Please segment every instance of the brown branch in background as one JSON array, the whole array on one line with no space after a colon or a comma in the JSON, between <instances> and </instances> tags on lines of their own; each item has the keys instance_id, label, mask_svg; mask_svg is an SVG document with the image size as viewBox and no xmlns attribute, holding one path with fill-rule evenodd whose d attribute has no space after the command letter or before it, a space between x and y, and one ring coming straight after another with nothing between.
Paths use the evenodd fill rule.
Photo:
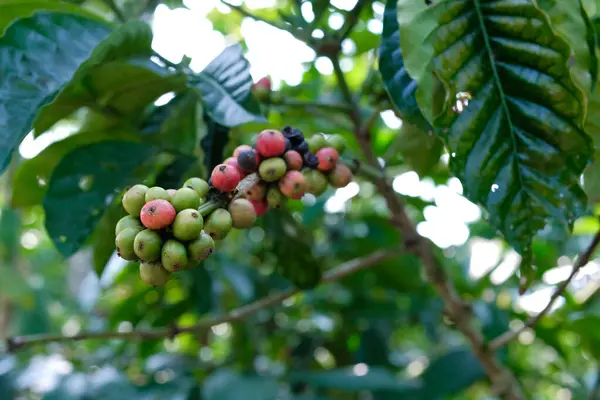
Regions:
<instances>
[{"instance_id":1,"label":"brown branch in background","mask_svg":"<svg viewBox=\"0 0 600 400\"><path fill-rule=\"evenodd\" d=\"M127 339L146 340L166 338L173 338L182 333L196 333L205 331L216 325L241 321L259 311L279 304L301 291L295 288L291 288L273 294L249 304L232 310L223 315L205 318L195 325L182 327L175 325L168 327L143 330L136 330L128 332L109 331L95 332L85 332L70 336L55 334L43 334L12 337L7 339L8 352L13 352L28 346L53 342L62 342L79 341L95 339ZM354 273L373 267L382 261L400 253L400 251L381 250L364 257L351 260L341 264L335 268L328 271L324 274L320 282L322 284L338 281Z\"/></svg>"},{"instance_id":2,"label":"brown branch in background","mask_svg":"<svg viewBox=\"0 0 600 400\"><path fill-rule=\"evenodd\" d=\"M490 342L489 346L491 350L496 350L504 346L519 336L519 334L527 329L535 326L545 315L549 313L557 299L561 296L569 284L577 274L581 268L588 264L594 252L600 243L600 230L594 237L587 249L579 256L577 262L574 264L571 272L567 279L562 282L557 286L545 308L536 315L529 318L525 324L518 329L508 331L502 334Z\"/></svg>"}]
</instances>

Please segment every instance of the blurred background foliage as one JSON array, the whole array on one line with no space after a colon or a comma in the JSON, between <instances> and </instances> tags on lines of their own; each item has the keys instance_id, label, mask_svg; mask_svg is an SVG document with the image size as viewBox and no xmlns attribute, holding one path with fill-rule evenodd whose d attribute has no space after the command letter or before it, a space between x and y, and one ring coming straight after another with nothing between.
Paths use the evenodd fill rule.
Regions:
<instances>
[{"instance_id":1,"label":"blurred background foliage","mask_svg":"<svg viewBox=\"0 0 600 400\"><path fill-rule=\"evenodd\" d=\"M193 324L206 314L220 314L291 285L278 271L300 259L323 270L382 248L396 249L402 240L388 222L385 203L368 179L360 175L352 185L289 205L291 219L303 227L300 239L281 227L282 215L269 214L252 229L232 233L200 269L179 274L163 288L150 288L140 280L136 266L123 263L114 254L114 224L122 216L118 198L123 188L135 181L175 188L189 176L202 176L239 144L248 143L263 127L293 125L309 135L318 132L343 134L350 144L350 155L360 158L360 149L352 134L352 127L343 103L329 60L293 38L292 34L343 33L354 0L251 0L235 2L258 18L273 22L291 32L271 28L216 1L200 0L72 0L88 13L117 22L115 6L126 20L140 18L152 24L153 33L133 24L135 43L152 41L152 47L173 65L186 60L189 70L210 72L216 80L228 65L236 64L255 81L268 73L273 81L273 91L260 107L255 99L222 98L201 103L199 95L212 82L204 75L186 87L180 71L149 66L150 46L140 46L139 59L131 60L131 52L119 55L123 42L94 55L97 66L76 76L58 98L40 114L1 179L0 248L0 336L49 333L72 335L82 331L119 330ZM187 399L191 400L490 399L491 388L466 342L444 315L442 302L423 278L418 259L402 253L366 271L294 296L279 306L261 311L242 322L219 325L202 334L146 341L116 340L50 343L0 355L0 399ZM599 228L594 216L576 221L574 236L567 242L557 242L549 229L534 244L538 281L526 296L518 297L518 278L513 275L520 259L486 222L481 209L464 198L460 182L448 174L448 156L438 141L419 126L404 124L394 113L376 68L385 4L367 0L342 45L341 64L352 90L360 90L365 115L379 112L373 131L374 151L385 166L420 233L433 241L445 257L445 268L463 297L470 300L487 339L519 325L546 304L554 284L567 276L574 256L582 250ZM579 273L554 312L498 354L535 399L591 399L599 393L600 328L599 264L593 261ZM63 193L49 182L59 180L64 186L82 189L66 208ZM26 1L41 10L52 9L53 1ZM298 243L299 239L313 251L307 256ZM234 110L235 123L225 113ZM61 57L74 57L67 48Z\"/></svg>"}]
</instances>

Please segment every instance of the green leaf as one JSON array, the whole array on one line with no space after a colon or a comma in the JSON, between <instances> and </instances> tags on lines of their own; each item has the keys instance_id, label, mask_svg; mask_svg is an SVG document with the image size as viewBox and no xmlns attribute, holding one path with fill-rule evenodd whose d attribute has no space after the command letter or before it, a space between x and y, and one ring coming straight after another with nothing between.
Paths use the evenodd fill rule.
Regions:
<instances>
[{"instance_id":1,"label":"green leaf","mask_svg":"<svg viewBox=\"0 0 600 400\"><path fill-rule=\"evenodd\" d=\"M251 95L252 80L248 61L244 58L241 45L235 45L227 48L208 65L197 77L196 84L201 93L207 112L214 121L226 127L233 127L251 122L266 122L265 118L261 115L259 106Z\"/></svg>"},{"instance_id":2,"label":"green leaf","mask_svg":"<svg viewBox=\"0 0 600 400\"><path fill-rule=\"evenodd\" d=\"M207 129L207 133L201 141L201 147L204 154L203 161L208 175L209 177L214 167L222 162L224 159L223 155L224 149L228 142L230 130L229 128L218 123L213 120L206 114L204 119Z\"/></svg>"},{"instance_id":3,"label":"green leaf","mask_svg":"<svg viewBox=\"0 0 600 400\"><path fill-rule=\"evenodd\" d=\"M408 122L418 127L423 131L427 132L432 130L431 125L424 117L420 110L416 100L416 95L417 83L408 74L405 68L400 45L399 27L397 17L397 0L388 0L385 7L380 50L379 70L381 74L385 88L388 93L393 105L399 112L404 123Z\"/></svg>"},{"instance_id":4,"label":"green leaf","mask_svg":"<svg viewBox=\"0 0 600 400\"><path fill-rule=\"evenodd\" d=\"M462 391L466 389L479 380L485 378L485 373L479 362L472 353L470 349L455 349L432 361L421 377L423 381L424 394L423 399L444 398Z\"/></svg>"},{"instance_id":5,"label":"green leaf","mask_svg":"<svg viewBox=\"0 0 600 400\"><path fill-rule=\"evenodd\" d=\"M252 400L271 400L276 399L279 385L276 379L268 377L263 377L252 375L242 375L230 370L222 369L215 372L206 379L202 390L202 396L203 400L237 400L247 398L250 393Z\"/></svg>"},{"instance_id":6,"label":"green leaf","mask_svg":"<svg viewBox=\"0 0 600 400\"><path fill-rule=\"evenodd\" d=\"M115 251L115 228L117 223L126 213L123 208L121 201L113 201L107 208L97 225L92 237L93 261L94 269L99 278L102 274L105 267Z\"/></svg>"},{"instance_id":7,"label":"green leaf","mask_svg":"<svg viewBox=\"0 0 600 400\"><path fill-rule=\"evenodd\" d=\"M68 116L79 108L86 106L119 117L129 116L138 114L150 103L166 92L183 90L186 80L184 75L172 72L157 65L149 59L152 54L152 30L146 23L139 21L130 21L114 30L104 41L98 45L88 60L79 67L74 77L51 104L43 108L34 122L36 135L42 134L59 120Z\"/></svg>"},{"instance_id":8,"label":"green leaf","mask_svg":"<svg viewBox=\"0 0 600 400\"><path fill-rule=\"evenodd\" d=\"M55 168L63 157L70 152L81 146L104 141L110 139L121 139L131 141L139 140L139 137L134 133L121 129L113 131L91 132L80 132L60 141L53 143L32 159L24 160L19 166L15 172L13 182L12 205L15 207L24 207L42 204L43 199L48 189L48 183Z\"/></svg>"},{"instance_id":9,"label":"green leaf","mask_svg":"<svg viewBox=\"0 0 600 400\"><path fill-rule=\"evenodd\" d=\"M398 144L398 152L405 164L409 166L421 177L428 175L439 164L443 149L443 144L436 135L435 137L432 131L426 132L414 125L404 122L401 128L399 137L395 139Z\"/></svg>"},{"instance_id":10,"label":"green leaf","mask_svg":"<svg viewBox=\"0 0 600 400\"><path fill-rule=\"evenodd\" d=\"M3 145L0 149L0 171L4 170L12 152L30 130L39 108L52 101L62 86L70 80L80 64L88 58L95 46L109 34L110 29L108 25L76 15L56 13L40 12L31 17L18 20L6 29L4 36L0 38L0 88L0 141Z\"/></svg>"},{"instance_id":11,"label":"green leaf","mask_svg":"<svg viewBox=\"0 0 600 400\"><path fill-rule=\"evenodd\" d=\"M263 216L267 240L265 247L272 251L278 259L277 266L277 271L284 277L301 289L306 289L314 287L320 280L322 271L319 263L312 254L312 235L304 229L288 211L277 209L272 209Z\"/></svg>"},{"instance_id":12,"label":"green leaf","mask_svg":"<svg viewBox=\"0 0 600 400\"><path fill-rule=\"evenodd\" d=\"M393 392L405 394L410 393L417 393L420 387L418 383L410 381L404 381L399 379L389 370L384 368L368 366L366 372L362 371L358 375L353 367L349 367L323 371L291 371L289 378L291 382L299 382L306 383L314 387L320 388L337 389L350 392L367 390L368 391L380 391Z\"/></svg>"},{"instance_id":13,"label":"green leaf","mask_svg":"<svg viewBox=\"0 0 600 400\"><path fill-rule=\"evenodd\" d=\"M78 6L58 1L24 0L2 0L0 3L0 37L4 33L5 29L15 20L32 16L35 13L41 11L51 11L68 13L72 14L76 14L102 22L107 23L104 19Z\"/></svg>"},{"instance_id":14,"label":"green leaf","mask_svg":"<svg viewBox=\"0 0 600 400\"><path fill-rule=\"evenodd\" d=\"M399 0L398 14L405 67L418 83L417 100L425 115L436 128L441 128L451 154L451 169L462 180L466 196L472 201L483 204L489 213L491 222L523 257L521 273L526 280L531 276L533 236L550 221L560 224L565 234L571 229L574 219L586 211L586 197L579 185L579 178L591 155L590 140L581 128L585 117L585 95L572 80L569 71L570 48L567 42L555 34L547 16L531 2L509 1L488 3L480 0L440 1L431 6L410 0ZM445 102L437 105L431 95L436 82L442 82L446 92ZM470 97L468 107L463 103ZM522 28L522 23L527 23L527 29Z\"/></svg>"},{"instance_id":15,"label":"green leaf","mask_svg":"<svg viewBox=\"0 0 600 400\"><path fill-rule=\"evenodd\" d=\"M151 145L114 140L79 147L65 156L56 167L52 175L47 193L43 202L46 218L45 224L49 235L63 256L69 257L79 249L94 230L104 211L115 195L133 182L133 171L157 152Z\"/></svg>"},{"instance_id":16,"label":"green leaf","mask_svg":"<svg viewBox=\"0 0 600 400\"><path fill-rule=\"evenodd\" d=\"M594 204L600 201L600 88L597 84L589 98L588 113L585 128L586 132L593 138L595 151L593 163L586 170L584 174L584 187L590 203ZM596 18L593 22L596 34L600 31L600 19Z\"/></svg>"}]
</instances>

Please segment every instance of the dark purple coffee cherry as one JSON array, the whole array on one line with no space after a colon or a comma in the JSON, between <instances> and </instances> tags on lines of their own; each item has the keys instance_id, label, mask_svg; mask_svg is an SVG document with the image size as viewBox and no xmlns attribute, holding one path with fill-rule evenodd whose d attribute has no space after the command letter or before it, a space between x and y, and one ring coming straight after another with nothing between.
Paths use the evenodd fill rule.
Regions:
<instances>
[{"instance_id":1,"label":"dark purple coffee cherry","mask_svg":"<svg viewBox=\"0 0 600 400\"><path fill-rule=\"evenodd\" d=\"M302 155L306 154L309 150L309 146L307 142L306 141L302 141L302 142L295 146L293 150L294 150L301 154Z\"/></svg>"},{"instance_id":2,"label":"dark purple coffee cherry","mask_svg":"<svg viewBox=\"0 0 600 400\"><path fill-rule=\"evenodd\" d=\"M304 165L309 168L313 169L317 168L319 164L319 160L316 155L313 154L309 152L306 152L303 157L304 161Z\"/></svg>"}]
</instances>

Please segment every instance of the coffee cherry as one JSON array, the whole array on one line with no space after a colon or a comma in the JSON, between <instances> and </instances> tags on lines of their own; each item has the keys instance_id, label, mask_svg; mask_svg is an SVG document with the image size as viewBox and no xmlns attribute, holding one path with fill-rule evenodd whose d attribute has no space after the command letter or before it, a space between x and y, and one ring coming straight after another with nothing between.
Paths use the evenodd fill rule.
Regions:
<instances>
[{"instance_id":1,"label":"coffee cherry","mask_svg":"<svg viewBox=\"0 0 600 400\"><path fill-rule=\"evenodd\" d=\"M299 129L293 128L289 126L285 126L281 131L285 138L288 139L291 143L293 148L299 144L304 141L304 137L303 133Z\"/></svg>"},{"instance_id":2,"label":"coffee cherry","mask_svg":"<svg viewBox=\"0 0 600 400\"><path fill-rule=\"evenodd\" d=\"M252 86L252 91L254 95L255 95L257 99L262 101L268 98L271 91L271 81L269 77L263 77Z\"/></svg>"},{"instance_id":3,"label":"coffee cherry","mask_svg":"<svg viewBox=\"0 0 600 400\"><path fill-rule=\"evenodd\" d=\"M161 286L167 283L170 278L171 274L164 268L160 261L154 262L144 262L140 263L140 276L143 281L148 284L154 286Z\"/></svg>"},{"instance_id":4,"label":"coffee cherry","mask_svg":"<svg viewBox=\"0 0 600 400\"><path fill-rule=\"evenodd\" d=\"M167 191L163 188L156 186L154 187L149 188L145 195L145 201L146 203L150 201L160 199L170 201L171 197Z\"/></svg>"},{"instance_id":5,"label":"coffee cherry","mask_svg":"<svg viewBox=\"0 0 600 400\"><path fill-rule=\"evenodd\" d=\"M167 201L158 199L151 201L145 204L140 213L140 218L142 223L146 228L156 230L165 228L171 224L175 218L176 215L176 211L173 205Z\"/></svg>"},{"instance_id":6,"label":"coffee cherry","mask_svg":"<svg viewBox=\"0 0 600 400\"><path fill-rule=\"evenodd\" d=\"M190 178L184 182L183 187L191 188L191 189L195 190L198 195L200 198L204 198L207 194L209 190L209 186L207 182L204 180L200 178L196 177L191 177L193 178Z\"/></svg>"},{"instance_id":7,"label":"coffee cherry","mask_svg":"<svg viewBox=\"0 0 600 400\"><path fill-rule=\"evenodd\" d=\"M244 151L249 150L253 150L251 146L244 144L235 148L233 154L234 157L238 157L241 152Z\"/></svg>"},{"instance_id":8,"label":"coffee cherry","mask_svg":"<svg viewBox=\"0 0 600 400\"><path fill-rule=\"evenodd\" d=\"M292 150L285 152L284 157L287 167L288 170L295 170L300 171L302 168L303 164L303 160L301 155L297 152L293 150Z\"/></svg>"},{"instance_id":9,"label":"coffee cherry","mask_svg":"<svg viewBox=\"0 0 600 400\"><path fill-rule=\"evenodd\" d=\"M314 195L319 196L325 192L328 186L328 180L326 176L321 172L317 170L312 169L304 172L303 174L306 180L306 192Z\"/></svg>"},{"instance_id":10,"label":"coffee cherry","mask_svg":"<svg viewBox=\"0 0 600 400\"><path fill-rule=\"evenodd\" d=\"M278 180L286 173L287 167L285 161L281 158L276 157L265 160L260 164L259 169L259 174L262 179L267 182L273 182Z\"/></svg>"},{"instance_id":11,"label":"coffee cherry","mask_svg":"<svg viewBox=\"0 0 600 400\"><path fill-rule=\"evenodd\" d=\"M337 151L330 147L325 147L318 151L316 155L319 161L318 169L322 171L329 171L333 169L336 165L339 159L339 155Z\"/></svg>"},{"instance_id":12,"label":"coffee cherry","mask_svg":"<svg viewBox=\"0 0 600 400\"><path fill-rule=\"evenodd\" d=\"M284 153L290 150L292 150L292 144L289 139L285 138L284 137L285 145Z\"/></svg>"},{"instance_id":13,"label":"coffee cherry","mask_svg":"<svg viewBox=\"0 0 600 400\"><path fill-rule=\"evenodd\" d=\"M303 141L293 148L293 150L297 151L300 155L303 155L309 152L309 146L307 142L305 141Z\"/></svg>"},{"instance_id":14,"label":"coffee cherry","mask_svg":"<svg viewBox=\"0 0 600 400\"><path fill-rule=\"evenodd\" d=\"M316 155L313 154L309 152L306 152L303 157L304 161L304 165L309 168L314 169L318 167L319 161Z\"/></svg>"},{"instance_id":15,"label":"coffee cherry","mask_svg":"<svg viewBox=\"0 0 600 400\"><path fill-rule=\"evenodd\" d=\"M241 178L239 173L236 168L226 164L218 164L213 170L211 176L212 183L214 187L218 190L222 192L230 192L234 190L237 186Z\"/></svg>"},{"instance_id":16,"label":"coffee cherry","mask_svg":"<svg viewBox=\"0 0 600 400\"><path fill-rule=\"evenodd\" d=\"M178 239L182 241L187 241L196 239L202 231L204 221L202 215L195 209L185 209L178 213L173 223L172 230L173 228L173 235Z\"/></svg>"},{"instance_id":17,"label":"coffee cherry","mask_svg":"<svg viewBox=\"0 0 600 400\"><path fill-rule=\"evenodd\" d=\"M162 242L161 236L158 232L150 230L144 230L135 235L134 246L134 250L137 257L143 261L148 262L156 261L160 258Z\"/></svg>"},{"instance_id":18,"label":"coffee cherry","mask_svg":"<svg viewBox=\"0 0 600 400\"><path fill-rule=\"evenodd\" d=\"M188 263L187 249L182 243L176 240L171 239L166 241L162 248L161 253L161 262L165 270L169 272L176 272L186 267Z\"/></svg>"},{"instance_id":19,"label":"coffee cherry","mask_svg":"<svg viewBox=\"0 0 600 400\"><path fill-rule=\"evenodd\" d=\"M340 154L342 154L345 150L347 146L347 144L346 140L342 135L338 134L330 135L327 139L328 146L329 146L333 148Z\"/></svg>"},{"instance_id":20,"label":"coffee cherry","mask_svg":"<svg viewBox=\"0 0 600 400\"><path fill-rule=\"evenodd\" d=\"M255 150L250 148L246 150L241 151L237 157L237 162L239 167L243 170L247 172L255 172L258 168L260 162L260 158L258 154Z\"/></svg>"},{"instance_id":21,"label":"coffee cherry","mask_svg":"<svg viewBox=\"0 0 600 400\"><path fill-rule=\"evenodd\" d=\"M333 187L338 188L342 188L348 185L351 181L353 176L351 170L346 166L338 163L328 176L329 182Z\"/></svg>"},{"instance_id":22,"label":"coffee cherry","mask_svg":"<svg viewBox=\"0 0 600 400\"><path fill-rule=\"evenodd\" d=\"M315 154L321 149L327 146L327 141L325 137L321 133L317 133L307 139L308 144L310 152Z\"/></svg>"},{"instance_id":23,"label":"coffee cherry","mask_svg":"<svg viewBox=\"0 0 600 400\"><path fill-rule=\"evenodd\" d=\"M289 198L294 199L299 199L305 194L306 188L306 181L303 175L298 171L288 171L283 178L279 181L279 188L284 195Z\"/></svg>"},{"instance_id":24,"label":"coffee cherry","mask_svg":"<svg viewBox=\"0 0 600 400\"><path fill-rule=\"evenodd\" d=\"M115 236L127 228L132 228L138 231L138 232L144 229L139 219L130 215L127 215L119 220L116 225L115 230Z\"/></svg>"},{"instance_id":25,"label":"coffee cherry","mask_svg":"<svg viewBox=\"0 0 600 400\"><path fill-rule=\"evenodd\" d=\"M245 197L251 200L261 200L265 198L267 187L266 183L263 181L259 181L256 185L251 188L246 194Z\"/></svg>"},{"instance_id":26,"label":"coffee cherry","mask_svg":"<svg viewBox=\"0 0 600 400\"><path fill-rule=\"evenodd\" d=\"M167 192L172 199L172 196L176 193L176 189L167 189Z\"/></svg>"},{"instance_id":27,"label":"coffee cherry","mask_svg":"<svg viewBox=\"0 0 600 400\"><path fill-rule=\"evenodd\" d=\"M136 261L138 258L134 250L134 242L135 238L138 233L137 229L130 228L126 228L117 235L115 241L115 248L116 246L118 256L126 260L132 261Z\"/></svg>"},{"instance_id":28,"label":"coffee cherry","mask_svg":"<svg viewBox=\"0 0 600 400\"><path fill-rule=\"evenodd\" d=\"M203 231L198 238L189 243L187 248L190 261L197 261L195 262L203 261L211 255L214 249L214 241L212 237Z\"/></svg>"},{"instance_id":29,"label":"coffee cherry","mask_svg":"<svg viewBox=\"0 0 600 400\"><path fill-rule=\"evenodd\" d=\"M285 200L285 197L277 185L273 185L268 188L266 196L266 200L269 207L273 208L277 208L281 207L281 206Z\"/></svg>"},{"instance_id":30,"label":"coffee cherry","mask_svg":"<svg viewBox=\"0 0 600 400\"><path fill-rule=\"evenodd\" d=\"M215 240L221 240L225 238L231 229L233 224L231 214L227 210L223 209L217 209L211 213L208 217L204 227L204 231L208 234Z\"/></svg>"},{"instance_id":31,"label":"coffee cherry","mask_svg":"<svg viewBox=\"0 0 600 400\"><path fill-rule=\"evenodd\" d=\"M232 219L232 227L239 229L246 229L252 227L256 221L257 216L254 207L250 201L246 199L239 198L234 200L229 204L228 209Z\"/></svg>"},{"instance_id":32,"label":"coffee cherry","mask_svg":"<svg viewBox=\"0 0 600 400\"><path fill-rule=\"evenodd\" d=\"M181 212L182 210L189 209L197 209L200 204L200 198L198 194L194 189L187 187L182 187L184 188L178 189L172 197L171 201L177 213Z\"/></svg>"},{"instance_id":33,"label":"coffee cherry","mask_svg":"<svg viewBox=\"0 0 600 400\"><path fill-rule=\"evenodd\" d=\"M223 164L226 164L231 166L235 168L240 176L240 179L243 179L246 175L247 177L248 173L241 169L238 163L238 159L235 157L230 157L225 160L224 160Z\"/></svg>"},{"instance_id":34,"label":"coffee cherry","mask_svg":"<svg viewBox=\"0 0 600 400\"><path fill-rule=\"evenodd\" d=\"M284 153L286 144L285 143L285 139L282 133L278 131L274 130L263 130L258 136L256 142L256 148L259 154L264 157L275 157L279 156Z\"/></svg>"},{"instance_id":35,"label":"coffee cherry","mask_svg":"<svg viewBox=\"0 0 600 400\"><path fill-rule=\"evenodd\" d=\"M255 210L258 217L262 216L263 215L267 212L269 207L267 201L265 200L250 200L250 201L254 207Z\"/></svg>"},{"instance_id":36,"label":"coffee cherry","mask_svg":"<svg viewBox=\"0 0 600 400\"><path fill-rule=\"evenodd\" d=\"M136 217L139 216L141 210L145 203L145 197L148 187L144 185L140 184L136 184L128 190L125 194L122 199L122 204L124 209L131 215Z\"/></svg>"}]
</instances>

